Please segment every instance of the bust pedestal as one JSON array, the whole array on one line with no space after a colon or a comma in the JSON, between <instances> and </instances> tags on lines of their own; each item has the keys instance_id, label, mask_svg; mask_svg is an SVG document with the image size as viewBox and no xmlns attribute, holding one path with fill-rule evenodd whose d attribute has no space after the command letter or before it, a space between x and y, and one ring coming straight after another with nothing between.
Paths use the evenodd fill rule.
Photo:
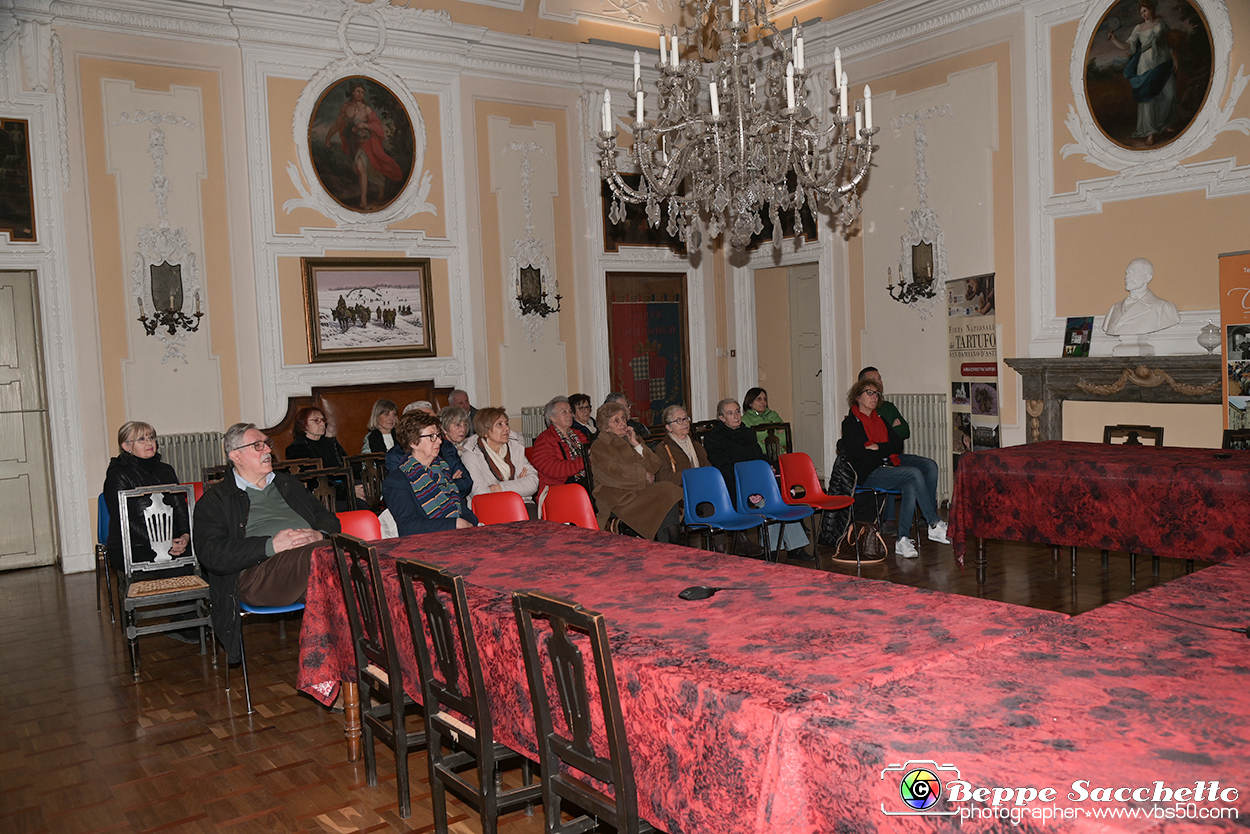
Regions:
<instances>
[{"instance_id":1,"label":"bust pedestal","mask_svg":"<svg viewBox=\"0 0 1250 834\"><path fill-rule=\"evenodd\" d=\"M1121 357L1154 356L1156 352L1155 347L1148 342L1147 334L1131 335L1126 334L1119 337L1119 344L1113 347L1112 352L1113 356Z\"/></svg>"}]
</instances>

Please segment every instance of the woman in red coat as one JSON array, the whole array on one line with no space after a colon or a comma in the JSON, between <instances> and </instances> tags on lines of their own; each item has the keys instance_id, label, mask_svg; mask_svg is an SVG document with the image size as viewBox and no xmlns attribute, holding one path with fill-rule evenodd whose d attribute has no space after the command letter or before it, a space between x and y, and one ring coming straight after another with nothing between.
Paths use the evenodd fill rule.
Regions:
<instances>
[{"instance_id":1,"label":"woman in red coat","mask_svg":"<svg viewBox=\"0 0 1250 834\"><path fill-rule=\"evenodd\" d=\"M539 490L537 496L537 507L541 510L549 486L569 483L580 483L590 492L592 488L586 459L587 439L573 427L573 411L567 397L557 395L545 405L545 417L549 427L536 437L532 446L527 453L527 458L537 471L539 479Z\"/></svg>"}]
</instances>

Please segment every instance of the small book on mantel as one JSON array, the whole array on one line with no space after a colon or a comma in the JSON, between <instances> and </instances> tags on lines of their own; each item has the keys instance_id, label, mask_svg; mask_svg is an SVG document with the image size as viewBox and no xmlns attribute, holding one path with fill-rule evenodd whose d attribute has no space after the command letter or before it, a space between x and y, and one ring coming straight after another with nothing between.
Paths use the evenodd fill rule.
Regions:
<instances>
[{"instance_id":1,"label":"small book on mantel","mask_svg":"<svg viewBox=\"0 0 1250 834\"><path fill-rule=\"evenodd\" d=\"M1063 356L1068 357L1085 357L1089 355L1093 321L1092 315L1082 317L1068 317L1064 341Z\"/></svg>"}]
</instances>

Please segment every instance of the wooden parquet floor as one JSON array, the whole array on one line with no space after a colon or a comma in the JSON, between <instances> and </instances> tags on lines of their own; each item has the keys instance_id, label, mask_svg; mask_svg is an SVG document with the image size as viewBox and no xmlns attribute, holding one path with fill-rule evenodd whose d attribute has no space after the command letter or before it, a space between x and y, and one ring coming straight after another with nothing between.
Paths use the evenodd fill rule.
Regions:
<instances>
[{"instance_id":1,"label":"wooden parquet floor","mask_svg":"<svg viewBox=\"0 0 1250 834\"><path fill-rule=\"evenodd\" d=\"M433 830L424 754L410 756L412 818L399 820L391 753L378 746L379 786L367 787L363 762L346 762L341 719L294 690L298 625L293 620L283 641L274 622L249 622L247 633L256 716L246 717L239 671L232 670L232 691L224 690L224 658L217 667L196 648L159 635L141 638L141 679L132 681L126 640L104 611L96 614L93 574L61 575L55 567L0 573L0 815L0 832L7 834L122 832L388 832ZM896 559L862 569L863 576L1075 614L1132 593L1125 554L1113 554L1111 570L1102 572L1097 551L1082 551L1076 579L1071 578L1067 553L1056 563L1044 546L991 544L988 583L978 588L971 565L960 571L947 547L925 544L917 561ZM543 829L541 808L529 817L520 811L501 820L503 834L539 834ZM1184 561L1164 559L1161 577L1152 579L1148 557L1140 562L1136 590L1185 574ZM477 815L449 797L454 833L480 833ZM823 553L820 567L855 574L855 566L831 565Z\"/></svg>"}]
</instances>

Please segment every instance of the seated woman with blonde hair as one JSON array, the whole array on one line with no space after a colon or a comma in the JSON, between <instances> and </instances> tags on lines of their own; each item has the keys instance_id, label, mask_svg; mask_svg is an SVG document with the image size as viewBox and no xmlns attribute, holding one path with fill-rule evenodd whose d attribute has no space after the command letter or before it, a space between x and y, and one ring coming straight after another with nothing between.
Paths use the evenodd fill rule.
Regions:
<instances>
[{"instance_id":1,"label":"seated woman with blonde hair","mask_svg":"<svg viewBox=\"0 0 1250 834\"><path fill-rule=\"evenodd\" d=\"M395 429L396 446L405 453L399 465L388 473L382 484L383 495L401 536L472 527L478 523L453 481L449 467L439 456L442 439L442 428L438 418L421 412L411 412L401 417Z\"/></svg>"},{"instance_id":2,"label":"seated woman with blonde hair","mask_svg":"<svg viewBox=\"0 0 1250 834\"><path fill-rule=\"evenodd\" d=\"M628 411L621 403L610 401L599 407L595 419L600 429L599 438L590 447L590 458L599 523L602 528L613 514L644 538L667 542L678 542L677 527L680 517L681 488L672 483L657 481L656 476L665 466L660 458L639 439L634 429L628 422Z\"/></svg>"},{"instance_id":3,"label":"seated woman with blonde hair","mask_svg":"<svg viewBox=\"0 0 1250 834\"><path fill-rule=\"evenodd\" d=\"M531 503L538 490L539 481L537 472L527 459L523 442L511 434L507 412L503 408L487 407L479 410L472 419L476 433L466 440L461 458L473 482L472 496L487 492L513 491Z\"/></svg>"}]
</instances>

